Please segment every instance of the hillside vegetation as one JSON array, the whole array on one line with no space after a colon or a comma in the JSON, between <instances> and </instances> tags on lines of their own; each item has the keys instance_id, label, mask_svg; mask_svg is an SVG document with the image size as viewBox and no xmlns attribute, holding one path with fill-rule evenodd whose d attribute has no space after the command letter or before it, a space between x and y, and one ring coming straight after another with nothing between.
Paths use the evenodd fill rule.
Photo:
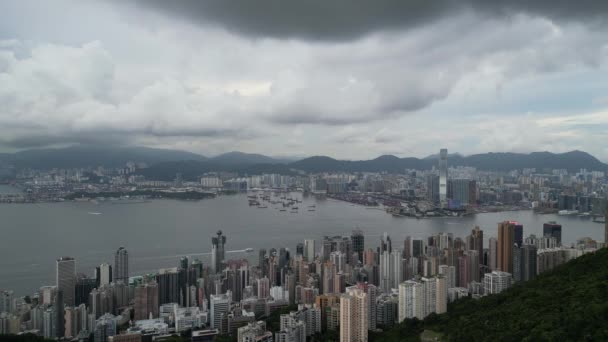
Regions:
<instances>
[{"instance_id":1,"label":"hillside vegetation","mask_svg":"<svg viewBox=\"0 0 608 342\"><path fill-rule=\"evenodd\" d=\"M421 321L414 319L405 321L389 331L382 333L370 333L370 341L418 341L422 332L428 330L441 334L443 341L608 341L608 247L593 253L584 255L541 275L535 280L515 286L500 294L488 296L478 300L468 298L454 302L448 308L448 313L440 315L432 315Z\"/></svg>"}]
</instances>

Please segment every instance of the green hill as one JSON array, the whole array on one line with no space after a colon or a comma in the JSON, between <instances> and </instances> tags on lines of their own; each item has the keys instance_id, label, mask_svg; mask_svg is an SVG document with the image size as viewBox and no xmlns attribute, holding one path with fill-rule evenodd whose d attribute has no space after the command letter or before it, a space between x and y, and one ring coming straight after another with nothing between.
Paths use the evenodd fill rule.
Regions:
<instances>
[{"instance_id":1,"label":"green hill","mask_svg":"<svg viewBox=\"0 0 608 342\"><path fill-rule=\"evenodd\" d=\"M451 303L446 314L429 316L422 321L414 319L404 321L391 330L383 333L370 333L369 341L418 341L422 332L426 330L441 334L441 341L608 341L608 247L593 253L584 255L541 275L535 280L515 286L500 294L484 297L478 300L468 298Z\"/></svg>"}]
</instances>

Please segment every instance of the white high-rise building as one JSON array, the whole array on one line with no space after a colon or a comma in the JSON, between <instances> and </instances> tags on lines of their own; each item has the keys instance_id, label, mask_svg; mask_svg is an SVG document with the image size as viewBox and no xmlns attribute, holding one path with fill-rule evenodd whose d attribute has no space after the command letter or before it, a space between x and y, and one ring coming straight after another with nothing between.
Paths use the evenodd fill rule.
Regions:
<instances>
[{"instance_id":1,"label":"white high-rise building","mask_svg":"<svg viewBox=\"0 0 608 342\"><path fill-rule=\"evenodd\" d=\"M415 318L422 319L432 313L437 312L443 312L447 311L447 279L442 275L438 277L428 278L423 277L420 281L410 280L404 282L399 285L399 299L398 318L400 322L407 318Z\"/></svg>"},{"instance_id":2,"label":"white high-rise building","mask_svg":"<svg viewBox=\"0 0 608 342\"><path fill-rule=\"evenodd\" d=\"M360 342L368 340L368 304L366 292L355 286L346 288L346 293L341 296L340 301L340 342Z\"/></svg>"},{"instance_id":3,"label":"white high-rise building","mask_svg":"<svg viewBox=\"0 0 608 342\"><path fill-rule=\"evenodd\" d=\"M456 287L456 279L455 266L441 265L439 267L439 274L445 276L446 280L446 284L447 288L452 288Z\"/></svg>"},{"instance_id":4,"label":"white high-rise building","mask_svg":"<svg viewBox=\"0 0 608 342\"><path fill-rule=\"evenodd\" d=\"M63 295L63 303L68 306L74 306L75 300L75 288L76 282L75 259L71 257L63 257L56 260L56 282L58 291L62 291Z\"/></svg>"},{"instance_id":5,"label":"white high-rise building","mask_svg":"<svg viewBox=\"0 0 608 342\"><path fill-rule=\"evenodd\" d=\"M439 163L439 195L441 203L444 204L447 200L447 189L448 171L447 160L448 156L448 152L445 148L440 150Z\"/></svg>"},{"instance_id":6,"label":"white high-rise building","mask_svg":"<svg viewBox=\"0 0 608 342\"><path fill-rule=\"evenodd\" d=\"M400 323L407 318L416 318L420 319L424 318L424 305L423 298L424 300L422 283L413 280L409 280L400 284L399 289L399 298L398 319Z\"/></svg>"},{"instance_id":7,"label":"white high-rise building","mask_svg":"<svg viewBox=\"0 0 608 342\"><path fill-rule=\"evenodd\" d=\"M210 325L212 329L219 329L221 321L222 314L229 312L231 303L232 294L229 289L226 293L217 295L210 295Z\"/></svg>"},{"instance_id":8,"label":"white high-rise building","mask_svg":"<svg viewBox=\"0 0 608 342\"><path fill-rule=\"evenodd\" d=\"M493 272L485 274L483 282L484 290L484 294L496 294L501 292L511 286L512 282L512 276L510 273L499 271L493 271Z\"/></svg>"},{"instance_id":9,"label":"white high-rise building","mask_svg":"<svg viewBox=\"0 0 608 342\"><path fill-rule=\"evenodd\" d=\"M109 285L112 281L112 269L110 265L106 263L102 263L98 268L98 272L99 272L98 276L99 282L99 286Z\"/></svg>"},{"instance_id":10,"label":"white high-rise building","mask_svg":"<svg viewBox=\"0 0 608 342\"><path fill-rule=\"evenodd\" d=\"M315 256L315 240L304 240L304 257L310 262L314 260Z\"/></svg>"}]
</instances>

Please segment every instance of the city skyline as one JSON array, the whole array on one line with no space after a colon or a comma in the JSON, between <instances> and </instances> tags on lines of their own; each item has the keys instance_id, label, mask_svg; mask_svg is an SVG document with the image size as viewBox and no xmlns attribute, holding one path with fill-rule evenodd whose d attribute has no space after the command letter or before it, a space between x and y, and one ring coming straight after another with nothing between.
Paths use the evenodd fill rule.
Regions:
<instances>
[{"instance_id":1,"label":"city skyline","mask_svg":"<svg viewBox=\"0 0 608 342\"><path fill-rule=\"evenodd\" d=\"M547 150L561 152L580 149L608 161L606 98L605 5L599 1L587 1L584 6L547 2L482 2L473 0L419 5L388 1L370 4L327 4L317 1L277 8L273 1L264 1L255 6L209 5L187 2L167 6L161 2L123 1L75 3L68 0L45 3L30 0L0 3L3 16L0 37L3 109L0 151L78 143L137 145L176 148L212 155L235 150L285 156L315 155L321 151L348 159L369 158L385 154L425 156L434 152L438 144L463 153Z\"/></svg>"}]
</instances>

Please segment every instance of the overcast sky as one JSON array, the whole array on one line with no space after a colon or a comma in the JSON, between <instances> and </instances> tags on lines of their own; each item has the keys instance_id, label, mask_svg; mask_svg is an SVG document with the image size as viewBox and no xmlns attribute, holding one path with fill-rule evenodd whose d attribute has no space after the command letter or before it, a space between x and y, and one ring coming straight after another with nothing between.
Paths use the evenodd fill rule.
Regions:
<instances>
[{"instance_id":1,"label":"overcast sky","mask_svg":"<svg viewBox=\"0 0 608 342\"><path fill-rule=\"evenodd\" d=\"M278 156L327 155L344 159L367 159L383 154L420 157L435 153L442 147L465 154L494 151L528 152L545 150L559 152L580 149L608 162L608 1L523 1L452 0L434 1L278 1L138 1L0 0L0 151L80 143L145 145L153 147L176 148L209 155L235 150Z\"/></svg>"}]
</instances>

